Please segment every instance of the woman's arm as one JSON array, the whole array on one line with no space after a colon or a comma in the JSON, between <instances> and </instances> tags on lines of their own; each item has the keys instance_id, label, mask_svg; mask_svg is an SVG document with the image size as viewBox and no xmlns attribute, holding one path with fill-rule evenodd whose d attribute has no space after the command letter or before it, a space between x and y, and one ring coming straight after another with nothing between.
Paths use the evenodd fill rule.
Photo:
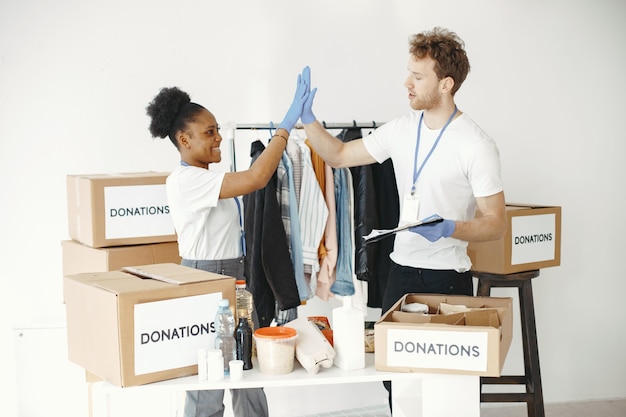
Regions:
<instances>
[{"instance_id":1,"label":"woman's arm","mask_svg":"<svg viewBox=\"0 0 626 417\"><path fill-rule=\"evenodd\" d=\"M220 198L228 198L248 194L265 187L277 168L287 144L289 135L289 131L283 128L279 128L269 142L266 148L253 163L248 170L236 172L225 173L220 192Z\"/></svg>"}]
</instances>

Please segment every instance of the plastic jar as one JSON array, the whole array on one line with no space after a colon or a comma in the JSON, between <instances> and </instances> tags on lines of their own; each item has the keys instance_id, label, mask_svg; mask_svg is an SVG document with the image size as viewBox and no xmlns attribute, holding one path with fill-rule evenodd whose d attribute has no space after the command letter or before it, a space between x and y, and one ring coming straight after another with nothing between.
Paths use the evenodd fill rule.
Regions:
<instances>
[{"instance_id":1,"label":"plastic jar","mask_svg":"<svg viewBox=\"0 0 626 417\"><path fill-rule=\"evenodd\" d=\"M260 372L267 374L285 374L293 371L295 352L295 340L297 336L296 330L292 328L277 326L279 327L265 327L257 329L254 333L254 337L257 349L257 356Z\"/></svg>"}]
</instances>

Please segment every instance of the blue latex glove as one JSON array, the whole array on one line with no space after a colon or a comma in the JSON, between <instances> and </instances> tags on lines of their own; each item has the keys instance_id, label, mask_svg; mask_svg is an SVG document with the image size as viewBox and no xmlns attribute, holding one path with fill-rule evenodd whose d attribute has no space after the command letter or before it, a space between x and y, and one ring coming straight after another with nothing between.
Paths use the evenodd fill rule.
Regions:
<instances>
[{"instance_id":1,"label":"blue latex glove","mask_svg":"<svg viewBox=\"0 0 626 417\"><path fill-rule=\"evenodd\" d=\"M417 226L408 229L412 232L419 234L431 242L435 242L441 238L446 238L450 237L453 233L456 227L456 223L452 220L448 220L444 219L443 221L436 223ZM422 220L426 221L432 217L439 217L438 214Z\"/></svg>"},{"instance_id":2,"label":"blue latex glove","mask_svg":"<svg viewBox=\"0 0 626 417\"><path fill-rule=\"evenodd\" d=\"M279 127L284 129L290 132L301 117L304 104L308 97L309 97L310 89L304 78L310 78L310 75L305 76L306 67L302 74L298 75L296 92L292 103Z\"/></svg>"},{"instance_id":3,"label":"blue latex glove","mask_svg":"<svg viewBox=\"0 0 626 417\"><path fill-rule=\"evenodd\" d=\"M310 93L304 104L301 120L303 124L308 124L314 122L316 118L312 111L313 102L317 88L314 88ZM308 66L304 68L302 75L307 85L310 89L311 84L310 79L310 69Z\"/></svg>"}]
</instances>

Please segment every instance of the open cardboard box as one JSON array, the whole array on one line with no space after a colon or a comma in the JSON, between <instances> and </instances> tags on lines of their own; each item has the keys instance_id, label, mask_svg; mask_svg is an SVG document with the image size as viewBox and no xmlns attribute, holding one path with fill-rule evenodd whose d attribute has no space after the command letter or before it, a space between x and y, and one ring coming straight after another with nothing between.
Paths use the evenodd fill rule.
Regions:
<instances>
[{"instance_id":1,"label":"open cardboard box","mask_svg":"<svg viewBox=\"0 0 626 417\"><path fill-rule=\"evenodd\" d=\"M234 309L235 297L235 278L170 263L164 263L124 268L126 270L77 274L64 276L64 298L67 312L68 356L70 360L96 376L118 386L131 386L197 374L197 349L213 346L215 337L214 319L220 299L227 298Z\"/></svg>"},{"instance_id":2,"label":"open cardboard box","mask_svg":"<svg viewBox=\"0 0 626 417\"><path fill-rule=\"evenodd\" d=\"M406 294L375 323L375 365L377 370L403 372L426 372L467 374L485 376L499 376L511 343L512 335L512 298L478 297L430 294ZM471 311L445 315L437 313L441 303L467 306ZM402 306L409 303L427 304L429 308L429 314L402 312Z\"/></svg>"}]
</instances>

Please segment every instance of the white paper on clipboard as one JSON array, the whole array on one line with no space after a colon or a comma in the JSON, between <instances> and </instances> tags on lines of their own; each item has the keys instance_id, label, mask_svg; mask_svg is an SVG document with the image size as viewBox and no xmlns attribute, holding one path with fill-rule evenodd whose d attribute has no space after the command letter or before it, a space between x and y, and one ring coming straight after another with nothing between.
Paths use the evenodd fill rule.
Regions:
<instances>
[{"instance_id":1,"label":"white paper on clipboard","mask_svg":"<svg viewBox=\"0 0 626 417\"><path fill-rule=\"evenodd\" d=\"M414 227L428 225L438 223L443 221L443 218L437 215L433 215L420 221L399 226L393 229L374 229L367 235L363 237L364 243L372 243L380 240L384 238L392 235L398 232Z\"/></svg>"}]
</instances>

